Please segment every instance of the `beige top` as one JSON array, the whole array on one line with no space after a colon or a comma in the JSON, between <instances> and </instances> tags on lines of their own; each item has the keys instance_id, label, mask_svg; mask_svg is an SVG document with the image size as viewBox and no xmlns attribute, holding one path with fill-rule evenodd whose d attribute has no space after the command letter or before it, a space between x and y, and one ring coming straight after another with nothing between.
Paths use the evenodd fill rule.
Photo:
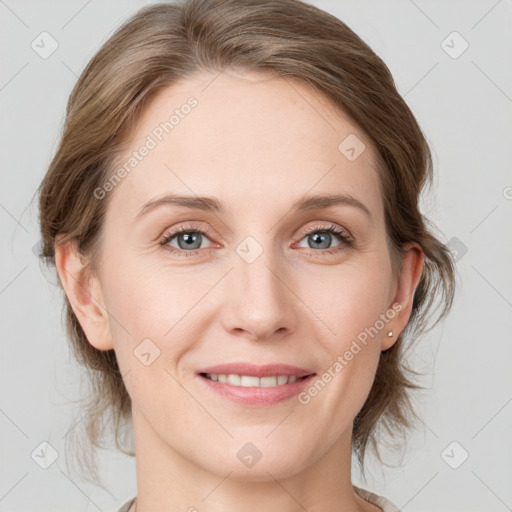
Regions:
<instances>
[{"instance_id":1,"label":"beige top","mask_svg":"<svg viewBox=\"0 0 512 512\"><path fill-rule=\"evenodd\" d=\"M355 492L362 498L368 502L377 506L381 508L383 512L401 512L400 509L384 497L373 493L367 490L360 488L356 486L353 486ZM127 501L119 508L117 512L134 512L131 509L134 504L136 496Z\"/></svg>"}]
</instances>

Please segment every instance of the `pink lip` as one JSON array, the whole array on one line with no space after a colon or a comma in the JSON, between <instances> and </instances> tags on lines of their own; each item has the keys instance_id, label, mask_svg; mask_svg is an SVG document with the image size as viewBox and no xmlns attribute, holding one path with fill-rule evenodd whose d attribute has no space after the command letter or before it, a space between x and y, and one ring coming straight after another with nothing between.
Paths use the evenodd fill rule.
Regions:
<instances>
[{"instance_id":1,"label":"pink lip","mask_svg":"<svg viewBox=\"0 0 512 512\"><path fill-rule=\"evenodd\" d=\"M296 395L309 385L316 374L310 370L282 364L259 366L246 363L232 363L205 368L197 372L199 378L208 388L221 396L229 399L238 404L251 407L262 407L276 404ZM260 377L286 375L293 375L298 378L305 377L292 383L270 387L244 387L213 381L202 375L203 373L216 374L234 374Z\"/></svg>"}]
</instances>

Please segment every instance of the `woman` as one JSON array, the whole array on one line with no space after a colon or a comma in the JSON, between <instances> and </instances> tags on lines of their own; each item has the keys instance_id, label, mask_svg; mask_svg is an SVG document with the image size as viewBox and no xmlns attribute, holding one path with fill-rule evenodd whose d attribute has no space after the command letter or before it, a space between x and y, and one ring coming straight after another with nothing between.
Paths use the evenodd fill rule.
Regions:
<instances>
[{"instance_id":1,"label":"woman","mask_svg":"<svg viewBox=\"0 0 512 512\"><path fill-rule=\"evenodd\" d=\"M384 497L351 484L351 453L356 453L362 469L368 443L378 452L380 427L400 434L413 424L408 390L416 387L403 360L404 346L449 312L454 292L454 270L450 252L428 229L418 207L420 192L433 176L429 147L412 113L398 93L388 68L374 52L339 19L298 0L190 0L175 4L158 4L143 8L115 32L86 66L69 99L62 139L39 190L44 258L55 264L66 299L68 333L79 361L89 369L95 392L87 407L87 431L93 446L100 446L102 417L112 413L116 444L122 427L133 425L138 495L122 505L120 512L167 510L393 511L398 509ZM439 316L428 324L438 293L443 307Z\"/></svg>"}]
</instances>

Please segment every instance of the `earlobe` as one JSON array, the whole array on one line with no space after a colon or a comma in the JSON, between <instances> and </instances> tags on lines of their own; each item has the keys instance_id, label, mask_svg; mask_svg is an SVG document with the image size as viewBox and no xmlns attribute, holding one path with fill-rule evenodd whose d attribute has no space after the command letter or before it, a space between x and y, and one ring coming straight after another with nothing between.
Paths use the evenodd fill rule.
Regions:
<instances>
[{"instance_id":1,"label":"earlobe","mask_svg":"<svg viewBox=\"0 0 512 512\"><path fill-rule=\"evenodd\" d=\"M113 349L113 345L109 325L108 313L105 306L98 277L90 273L86 268L86 263L78 251L76 241L72 240L55 245L55 258L56 268L62 285L75 314L90 344L99 350L108 350Z\"/></svg>"},{"instance_id":2,"label":"earlobe","mask_svg":"<svg viewBox=\"0 0 512 512\"><path fill-rule=\"evenodd\" d=\"M394 300L393 299L392 306L397 313L393 321L389 324L390 330L394 331L392 336L385 335L382 339L381 351L384 351L391 347L396 341L401 332L404 330L411 315L415 292L420 280L422 274L424 261L424 253L420 245L415 242L410 242L403 245L402 268Z\"/></svg>"}]
</instances>

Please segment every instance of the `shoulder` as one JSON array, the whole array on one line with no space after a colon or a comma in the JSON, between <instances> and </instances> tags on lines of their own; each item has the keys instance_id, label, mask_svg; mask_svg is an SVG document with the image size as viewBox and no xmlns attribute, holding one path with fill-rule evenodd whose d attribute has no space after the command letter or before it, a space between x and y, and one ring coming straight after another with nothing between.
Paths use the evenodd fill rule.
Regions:
<instances>
[{"instance_id":1,"label":"shoulder","mask_svg":"<svg viewBox=\"0 0 512 512\"><path fill-rule=\"evenodd\" d=\"M401 512L400 509L384 497L376 494L372 492L358 487L354 485L353 486L354 491L362 498L372 504L377 506L381 508L383 512Z\"/></svg>"}]
</instances>

